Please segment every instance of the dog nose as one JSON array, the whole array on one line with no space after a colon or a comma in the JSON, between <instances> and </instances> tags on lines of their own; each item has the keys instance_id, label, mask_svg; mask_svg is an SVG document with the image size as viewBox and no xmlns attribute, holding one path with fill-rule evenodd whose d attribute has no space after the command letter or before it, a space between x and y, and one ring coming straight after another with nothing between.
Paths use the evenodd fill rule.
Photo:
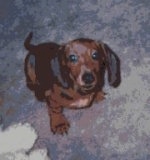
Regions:
<instances>
[{"instance_id":1,"label":"dog nose","mask_svg":"<svg viewBox=\"0 0 150 160\"><path fill-rule=\"evenodd\" d=\"M90 73L84 73L82 77L82 79L85 83L86 84L91 84L94 80L94 76Z\"/></svg>"}]
</instances>

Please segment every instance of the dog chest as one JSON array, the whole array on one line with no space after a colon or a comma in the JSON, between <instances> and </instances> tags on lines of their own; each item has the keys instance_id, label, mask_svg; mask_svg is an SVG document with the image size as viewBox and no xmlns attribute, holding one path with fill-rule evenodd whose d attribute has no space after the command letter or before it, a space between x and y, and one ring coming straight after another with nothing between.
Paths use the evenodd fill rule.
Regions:
<instances>
[{"instance_id":1,"label":"dog chest","mask_svg":"<svg viewBox=\"0 0 150 160\"><path fill-rule=\"evenodd\" d=\"M69 105L72 107L81 108L85 107L89 105L90 99L86 98L82 99L79 99Z\"/></svg>"}]
</instances>

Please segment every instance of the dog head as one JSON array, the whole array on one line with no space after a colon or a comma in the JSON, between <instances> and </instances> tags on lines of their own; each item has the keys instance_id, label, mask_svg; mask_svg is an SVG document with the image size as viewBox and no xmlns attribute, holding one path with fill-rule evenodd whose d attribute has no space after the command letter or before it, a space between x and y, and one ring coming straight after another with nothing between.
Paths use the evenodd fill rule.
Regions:
<instances>
[{"instance_id":1,"label":"dog head","mask_svg":"<svg viewBox=\"0 0 150 160\"><path fill-rule=\"evenodd\" d=\"M95 42L94 40L86 39L76 39L63 46L63 51L61 54L62 72L67 72L64 74L64 78L69 77L70 81L70 82L76 89L86 93L100 88L104 85L104 75L106 68L108 71L108 78L110 85L116 87L119 85L120 81L120 62L118 57L106 44L102 43Z\"/></svg>"}]
</instances>

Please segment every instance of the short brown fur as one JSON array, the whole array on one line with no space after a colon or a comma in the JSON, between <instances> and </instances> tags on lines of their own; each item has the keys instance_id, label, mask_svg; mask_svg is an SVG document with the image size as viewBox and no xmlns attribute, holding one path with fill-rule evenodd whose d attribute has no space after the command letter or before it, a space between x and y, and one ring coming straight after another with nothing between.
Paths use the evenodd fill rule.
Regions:
<instances>
[{"instance_id":1,"label":"short brown fur","mask_svg":"<svg viewBox=\"0 0 150 160\"><path fill-rule=\"evenodd\" d=\"M106 70L108 70L108 78L109 82L113 87L117 87L120 83L121 80L120 75L120 61L117 55L105 44L101 42L99 43L93 40L83 38L74 40L62 45L57 44L52 42L44 43L37 45L30 44L32 37L32 33L30 33L26 39L24 44L26 48L29 52L25 60L25 70L26 80L28 88L34 91L36 98L41 101L45 101L47 104L50 117L50 122L51 130L55 135L55 133L62 134L67 133L70 126L68 121L63 114L63 108L76 109L80 109L87 108L91 106L93 102L97 102L104 99L104 93L102 89L104 85L104 75ZM76 61L72 60L72 56L77 59Z\"/></svg>"}]
</instances>

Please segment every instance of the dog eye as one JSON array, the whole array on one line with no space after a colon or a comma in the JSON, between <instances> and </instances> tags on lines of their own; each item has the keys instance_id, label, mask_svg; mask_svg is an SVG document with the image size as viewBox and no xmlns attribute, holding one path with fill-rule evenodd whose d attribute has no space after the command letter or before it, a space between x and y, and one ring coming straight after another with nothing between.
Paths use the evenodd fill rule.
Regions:
<instances>
[{"instance_id":1,"label":"dog eye","mask_svg":"<svg viewBox=\"0 0 150 160\"><path fill-rule=\"evenodd\" d=\"M78 57L75 55L70 55L69 57L69 61L75 63L78 61Z\"/></svg>"},{"instance_id":2,"label":"dog eye","mask_svg":"<svg viewBox=\"0 0 150 160\"><path fill-rule=\"evenodd\" d=\"M92 57L94 60L98 60L99 58L99 53L98 52L94 52L92 55Z\"/></svg>"}]
</instances>

